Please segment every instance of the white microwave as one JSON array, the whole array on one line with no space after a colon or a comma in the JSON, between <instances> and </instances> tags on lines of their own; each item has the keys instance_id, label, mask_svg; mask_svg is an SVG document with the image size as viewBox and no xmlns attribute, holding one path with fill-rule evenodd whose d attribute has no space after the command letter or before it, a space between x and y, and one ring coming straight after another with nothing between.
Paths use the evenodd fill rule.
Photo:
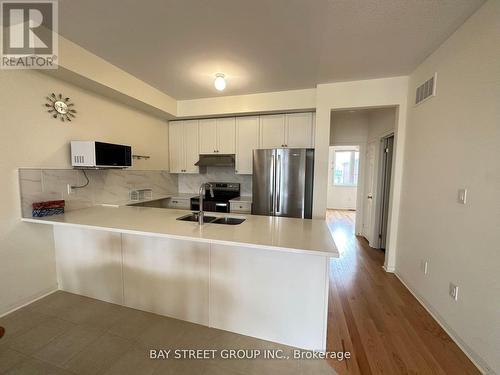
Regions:
<instances>
[{"instance_id":1,"label":"white microwave","mask_svg":"<svg viewBox=\"0 0 500 375\"><path fill-rule=\"evenodd\" d=\"M71 141L71 162L73 167L78 168L127 168L132 166L132 150L131 146L107 143L95 141Z\"/></svg>"}]
</instances>

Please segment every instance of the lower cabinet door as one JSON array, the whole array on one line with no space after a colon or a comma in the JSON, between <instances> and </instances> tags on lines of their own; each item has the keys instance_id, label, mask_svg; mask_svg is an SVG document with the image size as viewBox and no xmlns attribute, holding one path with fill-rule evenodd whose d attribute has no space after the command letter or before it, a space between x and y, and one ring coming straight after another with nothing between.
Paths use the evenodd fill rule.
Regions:
<instances>
[{"instance_id":1,"label":"lower cabinet door","mask_svg":"<svg viewBox=\"0 0 500 375\"><path fill-rule=\"evenodd\" d=\"M163 315L203 325L208 325L209 251L209 244L179 240L122 234L123 254L124 294L124 305L130 307Z\"/></svg>"}]
</instances>

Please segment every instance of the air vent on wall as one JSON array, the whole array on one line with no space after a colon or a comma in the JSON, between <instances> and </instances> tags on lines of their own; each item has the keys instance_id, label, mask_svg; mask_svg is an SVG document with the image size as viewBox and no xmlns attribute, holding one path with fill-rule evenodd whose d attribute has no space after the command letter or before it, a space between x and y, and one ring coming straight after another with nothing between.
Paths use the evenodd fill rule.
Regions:
<instances>
[{"instance_id":1,"label":"air vent on wall","mask_svg":"<svg viewBox=\"0 0 500 375\"><path fill-rule=\"evenodd\" d=\"M416 105L421 103L427 99L436 95L436 81L437 73L435 73L434 76L424 82L424 83L417 87L416 92L415 103Z\"/></svg>"}]
</instances>

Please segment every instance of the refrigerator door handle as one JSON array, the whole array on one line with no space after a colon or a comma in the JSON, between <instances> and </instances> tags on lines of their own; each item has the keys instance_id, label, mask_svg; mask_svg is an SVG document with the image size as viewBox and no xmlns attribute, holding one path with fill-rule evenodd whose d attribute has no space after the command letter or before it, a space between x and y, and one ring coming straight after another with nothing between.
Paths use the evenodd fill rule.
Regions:
<instances>
[{"instance_id":1,"label":"refrigerator door handle","mask_svg":"<svg viewBox=\"0 0 500 375\"><path fill-rule=\"evenodd\" d=\"M271 203L271 215L275 215L275 211L276 207L275 202L275 196L274 191L275 193L276 179L276 158L274 153L274 151L272 155L271 170L271 174L272 178L270 195Z\"/></svg>"},{"instance_id":2,"label":"refrigerator door handle","mask_svg":"<svg viewBox=\"0 0 500 375\"><path fill-rule=\"evenodd\" d=\"M280 207L281 208L281 160L281 155L278 151L276 167L276 183L275 187L276 197L276 204L275 211L276 215L281 213Z\"/></svg>"}]
</instances>

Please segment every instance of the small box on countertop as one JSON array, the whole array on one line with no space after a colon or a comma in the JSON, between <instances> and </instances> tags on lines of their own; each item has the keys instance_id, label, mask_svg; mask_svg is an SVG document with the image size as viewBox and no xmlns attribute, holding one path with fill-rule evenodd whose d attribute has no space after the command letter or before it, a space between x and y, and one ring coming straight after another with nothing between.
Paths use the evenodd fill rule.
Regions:
<instances>
[{"instance_id":1,"label":"small box on countertop","mask_svg":"<svg viewBox=\"0 0 500 375\"><path fill-rule=\"evenodd\" d=\"M54 201L34 202L32 205L32 217L42 217L55 215L64 214L65 204L65 200L58 200Z\"/></svg>"}]
</instances>

